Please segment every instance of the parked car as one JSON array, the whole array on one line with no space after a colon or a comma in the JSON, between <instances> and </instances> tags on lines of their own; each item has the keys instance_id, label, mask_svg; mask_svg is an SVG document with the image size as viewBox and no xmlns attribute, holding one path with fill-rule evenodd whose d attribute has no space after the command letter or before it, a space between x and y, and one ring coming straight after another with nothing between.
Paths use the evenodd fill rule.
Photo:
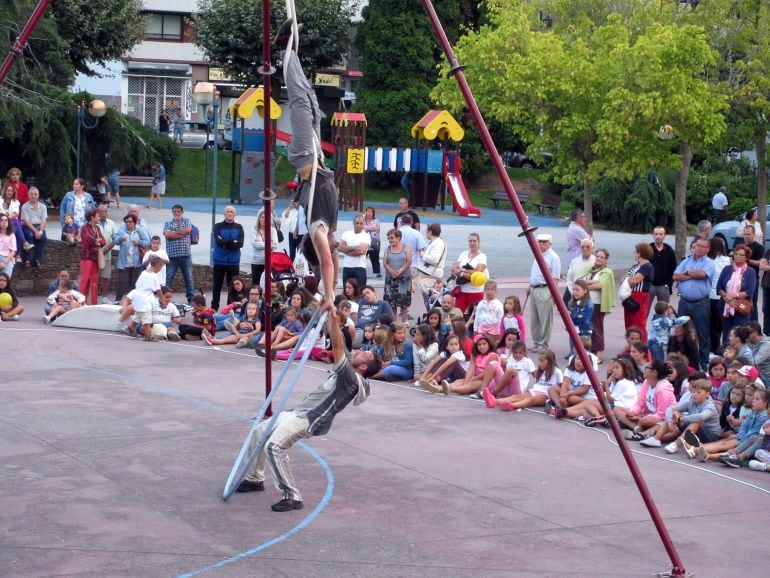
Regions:
<instances>
[{"instance_id":1,"label":"parked car","mask_svg":"<svg viewBox=\"0 0 770 578\"><path fill-rule=\"evenodd\" d=\"M549 153L543 153L544 161L539 163L532 159L524 153L513 151L506 151L501 154L501 157L505 165L511 167L528 169L543 168L552 158Z\"/></svg>"},{"instance_id":2,"label":"parked car","mask_svg":"<svg viewBox=\"0 0 770 578\"><path fill-rule=\"evenodd\" d=\"M207 148L214 149L214 138L215 132L210 125L207 133L207 123L196 121L184 121L183 143L179 144L184 148L199 149ZM225 139L222 129L218 133L218 145L220 149L227 149L231 147Z\"/></svg>"},{"instance_id":3,"label":"parked car","mask_svg":"<svg viewBox=\"0 0 770 578\"><path fill-rule=\"evenodd\" d=\"M713 226L710 234L710 238L718 237L723 239L726 245L727 249L731 252L735 245L744 241L743 236L738 234L737 230L740 223L745 219L748 211L739 215L736 219L725 221ZM767 219L765 231L770 231L770 205L767 205ZM766 249L770 247L770 240L766 237L764 243ZM755 206L752 210L757 210Z\"/></svg>"}]
</instances>

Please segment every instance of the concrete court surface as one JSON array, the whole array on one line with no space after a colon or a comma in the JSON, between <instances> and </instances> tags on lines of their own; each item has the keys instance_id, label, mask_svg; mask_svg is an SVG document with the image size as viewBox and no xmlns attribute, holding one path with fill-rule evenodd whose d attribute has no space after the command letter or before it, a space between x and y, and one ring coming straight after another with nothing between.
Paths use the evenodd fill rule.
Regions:
<instances>
[{"instance_id":1,"label":"concrete court surface","mask_svg":"<svg viewBox=\"0 0 770 578\"><path fill-rule=\"evenodd\" d=\"M27 311L20 322L0 324L4 374L0 384L0 576L8 576L520 576L647 576L670 569L670 562L618 450L608 440L608 430L585 428L572 421L557 422L538 411L504 413L465 398L427 394L403 384L373 383L373 395L364 405L340 413L329 434L300 443L290 454L306 508L277 514L268 507L281 497L268 476L267 491L220 499L223 483L263 397L264 361L231 348L216 350L197 344L146 343L122 335L45 327L40 320L41 298L24 298ZM757 576L770 506L770 474L697 463L634 445L635 455L687 570L698 576ZM328 365L306 367L291 399L296 400L324 379ZM621 315L611 315L608 322L609 343L620 342ZM555 338L560 365L568 344Z\"/></svg>"}]
</instances>

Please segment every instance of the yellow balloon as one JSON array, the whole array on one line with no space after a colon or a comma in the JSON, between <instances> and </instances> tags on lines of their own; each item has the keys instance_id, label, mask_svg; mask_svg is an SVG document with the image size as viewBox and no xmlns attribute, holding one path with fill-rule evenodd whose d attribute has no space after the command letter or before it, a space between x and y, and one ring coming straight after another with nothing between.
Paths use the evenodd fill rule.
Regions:
<instances>
[{"instance_id":1,"label":"yellow balloon","mask_svg":"<svg viewBox=\"0 0 770 578\"><path fill-rule=\"evenodd\" d=\"M470 282L474 286L483 286L487 281L486 277L484 273L479 271L475 271L471 276Z\"/></svg>"},{"instance_id":2,"label":"yellow balloon","mask_svg":"<svg viewBox=\"0 0 770 578\"><path fill-rule=\"evenodd\" d=\"M10 294L6 292L2 292L1 294L0 292L0 308L10 308L12 305L12 298Z\"/></svg>"}]
</instances>

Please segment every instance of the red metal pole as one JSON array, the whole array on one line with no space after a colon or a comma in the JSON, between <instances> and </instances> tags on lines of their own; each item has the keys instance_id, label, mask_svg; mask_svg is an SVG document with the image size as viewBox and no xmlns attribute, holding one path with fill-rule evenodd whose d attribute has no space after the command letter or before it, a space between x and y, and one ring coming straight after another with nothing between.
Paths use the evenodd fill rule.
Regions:
<instances>
[{"instance_id":1,"label":"red metal pole","mask_svg":"<svg viewBox=\"0 0 770 578\"><path fill-rule=\"evenodd\" d=\"M272 154L271 97L271 82L274 69L271 65L270 0L263 0L262 6L263 26L263 64L260 70L263 76L263 86L264 104L263 111L264 135L264 180L263 201L265 217L265 324L264 332L265 340L265 397L270 394L272 386L272 333L271 320L272 300L271 281L272 277L271 268L272 255L271 230L272 203L273 195L271 188ZM272 414L272 406L268 406L265 416L269 418Z\"/></svg>"},{"instance_id":2,"label":"red metal pole","mask_svg":"<svg viewBox=\"0 0 770 578\"><path fill-rule=\"evenodd\" d=\"M579 356L588 374L592 387L598 398L620 449L673 566L671 576L686 576L686 571L636 462L621 433L619 425L608 405L598 378L586 351L572 322L566 306L559 293L555 280L553 280L533 234L536 229L530 225L487 127L462 71L464 67L459 65L439 18L430 0L421 0L439 41L451 67L450 72L455 78L482 138L483 142L513 207L522 229L519 235L525 237L547 284L552 297Z\"/></svg>"},{"instance_id":3,"label":"red metal pole","mask_svg":"<svg viewBox=\"0 0 770 578\"><path fill-rule=\"evenodd\" d=\"M4 61L0 67L0 87L4 82L5 78L18 57L21 55L31 35L41 19L51 0L40 0L21 32L19 36L10 49Z\"/></svg>"}]
</instances>

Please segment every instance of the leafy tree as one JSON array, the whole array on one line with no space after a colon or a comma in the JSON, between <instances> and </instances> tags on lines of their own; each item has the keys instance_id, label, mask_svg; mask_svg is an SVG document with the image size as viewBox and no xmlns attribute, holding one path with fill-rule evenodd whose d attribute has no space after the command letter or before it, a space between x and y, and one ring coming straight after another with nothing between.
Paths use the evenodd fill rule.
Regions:
<instances>
[{"instance_id":1,"label":"leafy tree","mask_svg":"<svg viewBox=\"0 0 770 578\"><path fill-rule=\"evenodd\" d=\"M83 0L63 0L52 3L33 34L28 45L10 72L3 87L4 93L0 103L0 156L8 166L19 166L27 177L34 176L44 196L60 197L71 186L75 153L76 105L80 100L66 92L78 71L90 74L89 62L103 62L115 59L132 47L141 35L144 25L137 15L142 5L141 0L104 0L97 6ZM0 52L6 53L36 5L34 0L0 0L5 20L15 25L5 27L0 37ZM96 129L87 136L97 138L100 129ZM117 148L121 146L120 141L109 144Z\"/></svg>"},{"instance_id":2,"label":"leafy tree","mask_svg":"<svg viewBox=\"0 0 770 578\"><path fill-rule=\"evenodd\" d=\"M196 45L203 50L207 58L219 65L235 79L251 85L261 84L264 78L255 71L262 62L263 47L262 26L262 0L199 0L198 12L194 17L197 28ZM343 0L329 0L321 3L310 0L297 0L296 5L298 19L304 24L299 41L299 57L304 69L310 73L317 70L338 65L348 48L348 34L356 3ZM271 8L271 28L275 32L286 17L283 3L272 3Z\"/></svg>"},{"instance_id":3,"label":"leafy tree","mask_svg":"<svg viewBox=\"0 0 770 578\"><path fill-rule=\"evenodd\" d=\"M404 0L371 0L362 12L363 20L358 28L357 43L360 52L363 77L358 88L356 109L367 115L367 142L377 146L414 146L414 141L410 134L411 128L426 112L435 108L429 94L438 77L437 64L440 60L440 52L427 16L420 3ZM438 0L434 5L451 40L456 40L460 34L460 24L475 26L475 19L480 17L478 1L468 0L459 3L451 0Z\"/></svg>"},{"instance_id":4,"label":"leafy tree","mask_svg":"<svg viewBox=\"0 0 770 578\"><path fill-rule=\"evenodd\" d=\"M534 8L523 2L495 2L490 5L490 26L482 27L479 33L462 38L457 47L459 61L473 63L465 73L481 108L492 118L512 124L529 146L529 153L536 158L545 150L553 154L552 172L558 182L583 185L583 201L587 214L592 215L592 186L600 176L613 176L628 180L646 173L652 167L664 169L678 164L681 168L676 197L677 234L683 250L686 232L685 193L693 144L715 142L723 128L724 99L711 91L704 77L706 68L714 60L701 28L650 23L640 29L626 24L620 14L610 14L596 25L585 14L571 26L564 22L552 31L543 31ZM436 98L457 110L465 106L452 78L443 78L434 92ZM658 139L658 127L665 123L676 127L681 149L673 150ZM635 23L645 21L637 14L632 15Z\"/></svg>"}]
</instances>

